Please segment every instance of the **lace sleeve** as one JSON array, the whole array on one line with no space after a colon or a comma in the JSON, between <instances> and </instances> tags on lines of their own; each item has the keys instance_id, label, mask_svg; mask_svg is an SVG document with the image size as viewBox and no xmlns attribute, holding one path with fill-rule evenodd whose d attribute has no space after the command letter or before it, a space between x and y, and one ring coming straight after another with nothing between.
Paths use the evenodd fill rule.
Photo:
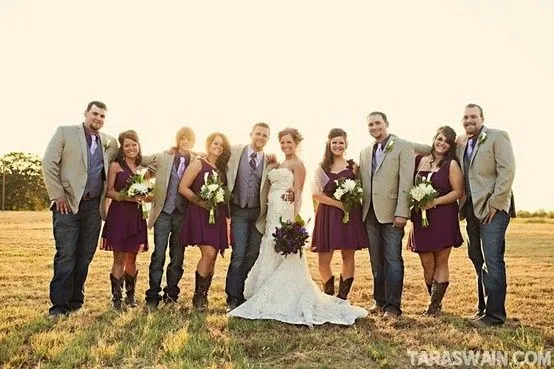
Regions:
<instances>
[{"instance_id":1,"label":"lace sleeve","mask_svg":"<svg viewBox=\"0 0 554 369\"><path fill-rule=\"evenodd\" d=\"M327 175L320 166L318 166L314 174L314 176L311 188L312 188L312 195L314 195L322 193L324 188L330 181L329 177Z\"/></svg>"}]
</instances>

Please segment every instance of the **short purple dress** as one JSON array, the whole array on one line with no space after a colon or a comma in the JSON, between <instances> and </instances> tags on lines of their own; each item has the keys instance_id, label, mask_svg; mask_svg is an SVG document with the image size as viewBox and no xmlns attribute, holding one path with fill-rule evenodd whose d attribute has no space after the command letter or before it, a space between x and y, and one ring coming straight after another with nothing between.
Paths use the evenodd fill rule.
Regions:
<instances>
[{"instance_id":1,"label":"short purple dress","mask_svg":"<svg viewBox=\"0 0 554 369\"><path fill-rule=\"evenodd\" d=\"M355 206L350 213L350 221L347 223L342 223L344 212L340 209L336 207L323 204L319 204L316 212L314 228L311 240L311 250L315 252L328 252L340 249L360 249L367 248L369 243L367 233L362 220L362 210L361 205ZM353 169L353 161L349 161L348 167L339 173L327 172L326 173L330 180L323 189L323 193L332 198L337 186L334 181L342 177L348 179L357 179Z\"/></svg>"},{"instance_id":2,"label":"short purple dress","mask_svg":"<svg viewBox=\"0 0 554 369\"><path fill-rule=\"evenodd\" d=\"M184 217L180 239L180 243L186 246L193 245L210 245L222 253L229 246L227 220L227 203L221 203L215 211L215 224L209 224L209 210L190 202ZM200 159L202 166L201 170L191 185L191 189L194 193L198 194L204 182L204 174L216 169L214 168L204 160ZM217 171L225 186L227 185L225 172Z\"/></svg>"},{"instance_id":3,"label":"short purple dress","mask_svg":"<svg viewBox=\"0 0 554 369\"><path fill-rule=\"evenodd\" d=\"M140 252L148 250L147 224L145 219L143 219L141 210L136 202L112 200L108 210L102 233L102 242L100 248L102 250L124 252ZM120 191L125 188L129 179L133 174L130 168L124 164L123 171L117 172L113 189Z\"/></svg>"},{"instance_id":4,"label":"short purple dress","mask_svg":"<svg viewBox=\"0 0 554 369\"><path fill-rule=\"evenodd\" d=\"M463 239L460 230L458 214L458 204L456 200L455 202L448 204L442 204L427 210L427 217L430 225L426 227L422 227L421 214L419 210L412 209L411 214L412 227L408 241L408 248L412 251L418 253L434 252L443 250L453 246L458 247L462 245ZM448 193L452 190L449 179L449 171L451 160L446 160L439 169L431 177L431 182L434 188L439 192L438 196L442 196ZM419 164L423 157L418 155L416 158L416 175ZM430 171L419 171L419 176L427 176Z\"/></svg>"}]
</instances>

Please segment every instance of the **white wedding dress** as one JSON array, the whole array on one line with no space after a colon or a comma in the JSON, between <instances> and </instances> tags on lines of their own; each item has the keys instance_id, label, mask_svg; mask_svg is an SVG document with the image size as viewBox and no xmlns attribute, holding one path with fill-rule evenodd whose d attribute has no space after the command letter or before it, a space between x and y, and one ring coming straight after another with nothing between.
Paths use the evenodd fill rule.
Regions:
<instances>
[{"instance_id":1,"label":"white wedding dress","mask_svg":"<svg viewBox=\"0 0 554 369\"><path fill-rule=\"evenodd\" d=\"M268 175L271 185L268 197L268 206L267 221L264 235L261 242L259 255L245 282L244 296L248 300L227 314L230 316L251 319L272 319L293 324L305 324L311 327L315 324L331 323L335 324L350 325L354 323L356 319L367 316L367 311L360 307L353 306L347 301L323 293L311 278L305 256L299 257L299 254L291 254L286 257L275 252L272 233L280 226L280 216L283 221L293 219L294 209L293 204L282 200L281 196L293 185L294 175L288 168L278 168L270 171Z\"/></svg>"}]
</instances>

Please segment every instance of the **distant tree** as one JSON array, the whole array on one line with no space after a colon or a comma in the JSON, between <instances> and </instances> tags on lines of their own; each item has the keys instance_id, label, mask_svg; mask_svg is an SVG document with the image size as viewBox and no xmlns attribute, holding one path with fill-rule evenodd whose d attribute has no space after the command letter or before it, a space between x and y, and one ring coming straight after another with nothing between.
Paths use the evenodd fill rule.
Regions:
<instances>
[{"instance_id":1,"label":"distant tree","mask_svg":"<svg viewBox=\"0 0 554 369\"><path fill-rule=\"evenodd\" d=\"M35 154L19 152L12 152L0 157L0 179L4 187L4 210L42 210L47 208L49 204L49 199L43 179L41 169L42 164L40 158Z\"/></svg>"}]
</instances>

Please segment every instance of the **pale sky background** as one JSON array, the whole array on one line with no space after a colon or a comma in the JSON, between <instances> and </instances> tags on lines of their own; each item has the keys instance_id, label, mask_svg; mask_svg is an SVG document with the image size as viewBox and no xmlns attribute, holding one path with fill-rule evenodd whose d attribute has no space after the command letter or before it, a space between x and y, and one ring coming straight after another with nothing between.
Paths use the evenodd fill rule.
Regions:
<instances>
[{"instance_id":1,"label":"pale sky background","mask_svg":"<svg viewBox=\"0 0 554 369\"><path fill-rule=\"evenodd\" d=\"M373 109L388 113L391 132L409 140L429 143L437 127L446 123L462 134L461 118L464 106L471 101L484 107L486 126L509 131L518 163L514 188L518 210L554 209L554 195L550 192L554 178L551 157L554 133L551 110L554 102L554 3L550 1L437 1L239 1L122 1L0 0L0 98L2 134L0 138L0 155L16 150L42 155L57 125L81 123L87 102L98 99L107 103L109 111L103 131L115 136L130 127L140 134L144 153L160 152L173 143L176 129L189 124L197 132L197 149L203 150L206 135L216 130L226 132L232 143L248 143L251 125L262 120L272 125L272 139L266 151L279 153L276 131L290 125L304 133L302 154L310 178L322 155L327 133L332 127L341 127L350 134L349 156L358 160L360 150L370 142L365 116ZM303 213L311 211L308 200Z\"/></svg>"}]
</instances>

